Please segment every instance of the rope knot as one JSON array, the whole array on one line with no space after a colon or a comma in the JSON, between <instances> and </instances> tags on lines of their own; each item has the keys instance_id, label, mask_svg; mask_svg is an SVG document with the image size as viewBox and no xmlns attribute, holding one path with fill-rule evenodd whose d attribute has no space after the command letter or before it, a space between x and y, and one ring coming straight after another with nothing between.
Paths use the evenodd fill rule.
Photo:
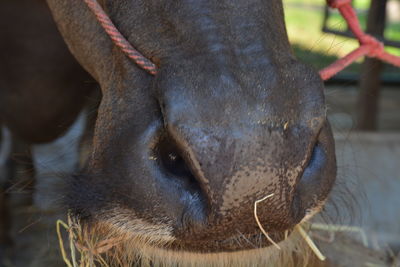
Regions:
<instances>
[{"instance_id":1,"label":"rope knot","mask_svg":"<svg viewBox=\"0 0 400 267\"><path fill-rule=\"evenodd\" d=\"M382 53L384 50L384 44L371 35L365 34L360 40L360 44L369 48L368 55L370 57L379 57Z\"/></svg>"}]
</instances>

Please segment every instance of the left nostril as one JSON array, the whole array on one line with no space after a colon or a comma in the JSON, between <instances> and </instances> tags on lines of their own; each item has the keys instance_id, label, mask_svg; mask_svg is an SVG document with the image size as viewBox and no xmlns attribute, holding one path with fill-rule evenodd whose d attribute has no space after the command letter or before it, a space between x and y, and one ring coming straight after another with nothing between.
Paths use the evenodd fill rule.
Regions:
<instances>
[{"instance_id":1,"label":"left nostril","mask_svg":"<svg viewBox=\"0 0 400 267\"><path fill-rule=\"evenodd\" d=\"M182 152L172 138L165 134L160 140L156 148L156 152L160 167L164 170L168 177L175 179L184 185L185 188L193 193L201 191L198 183L182 155Z\"/></svg>"},{"instance_id":2,"label":"left nostril","mask_svg":"<svg viewBox=\"0 0 400 267\"><path fill-rule=\"evenodd\" d=\"M205 221L205 207L204 194L198 181L192 172L184 157L184 153L173 138L167 134L163 134L158 141L156 145L153 149L153 153L157 159L157 164L159 169L163 174L161 177L167 181L168 187L173 188L179 199L175 207L180 207L181 211L176 218L181 218L176 221L176 229L192 229L198 227L202 227Z\"/></svg>"},{"instance_id":3,"label":"left nostril","mask_svg":"<svg viewBox=\"0 0 400 267\"><path fill-rule=\"evenodd\" d=\"M191 175L190 171L187 166L180 154L172 144L168 142L162 142L164 143L160 145L158 152L163 166L169 173L174 175L177 176L187 176Z\"/></svg>"}]
</instances>

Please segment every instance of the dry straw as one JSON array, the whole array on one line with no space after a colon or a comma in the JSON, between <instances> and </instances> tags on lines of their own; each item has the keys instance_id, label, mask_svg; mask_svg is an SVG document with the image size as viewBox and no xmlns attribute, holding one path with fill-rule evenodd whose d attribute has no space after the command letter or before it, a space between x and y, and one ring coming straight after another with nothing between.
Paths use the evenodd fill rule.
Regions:
<instances>
[{"instance_id":1,"label":"dry straw","mask_svg":"<svg viewBox=\"0 0 400 267\"><path fill-rule=\"evenodd\" d=\"M301 226L302 225L298 225L297 224L296 229L304 239L309 246L318 258L319 259L322 261L324 261L326 258L320 251L313 241L310 237Z\"/></svg>"},{"instance_id":2,"label":"dry straw","mask_svg":"<svg viewBox=\"0 0 400 267\"><path fill-rule=\"evenodd\" d=\"M321 261L324 261L326 258L320 251L313 241L310 237L301 226L302 225L297 225L295 228L300 234L303 239L304 237L304 239L311 249L315 254ZM254 202L254 216L259 228L261 231L265 236L276 248L280 250L281 248L276 242L272 240L272 239L265 230L260 221L257 214L257 205L262 202L273 196L275 194L270 194ZM285 239L286 241L288 235L288 231L285 231Z\"/></svg>"},{"instance_id":3,"label":"dry straw","mask_svg":"<svg viewBox=\"0 0 400 267\"><path fill-rule=\"evenodd\" d=\"M89 267L98 265L108 267L109 265L106 259L101 255L103 254L111 249L118 244L119 240L115 238L111 238L106 240L99 241L91 240L85 236L85 232L80 225L75 221L68 214L68 224L67 224L61 220L58 220L56 225L60 248L63 259L65 263L68 267ZM68 257L65 247L61 231L63 227L66 230L68 234L70 253ZM79 261L77 258L77 253L80 257Z\"/></svg>"},{"instance_id":4,"label":"dry straw","mask_svg":"<svg viewBox=\"0 0 400 267\"><path fill-rule=\"evenodd\" d=\"M265 230L262 225L258 217L257 212L257 205L263 201L264 201L269 198L273 196L275 194L270 194L261 199L255 201L254 204L254 216L258 226L261 231L268 240L271 243L278 249L280 250L281 249L279 245L274 241L272 239Z\"/></svg>"},{"instance_id":5,"label":"dry straw","mask_svg":"<svg viewBox=\"0 0 400 267\"><path fill-rule=\"evenodd\" d=\"M349 232L358 233L360 236L364 246L368 248L368 240L367 236L365 232L362 228L356 226L338 225L332 224L312 223L310 226L310 230L317 230L326 231L332 234L333 235L337 232ZM333 238L334 240L334 235Z\"/></svg>"}]
</instances>

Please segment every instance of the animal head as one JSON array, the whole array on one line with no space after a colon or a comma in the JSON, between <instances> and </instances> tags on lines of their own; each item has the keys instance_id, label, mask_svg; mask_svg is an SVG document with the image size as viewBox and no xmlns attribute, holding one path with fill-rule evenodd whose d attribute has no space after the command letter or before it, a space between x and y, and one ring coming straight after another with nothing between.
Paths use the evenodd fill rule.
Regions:
<instances>
[{"instance_id":1,"label":"animal head","mask_svg":"<svg viewBox=\"0 0 400 267\"><path fill-rule=\"evenodd\" d=\"M101 85L103 96L98 112L91 157L86 167L70 181L67 200L71 212L82 221L132 240L144 240L147 247L194 253L228 253L270 246L272 240L279 242L299 223L320 210L330 191L336 176L336 167L333 138L326 116L323 84L316 71L297 60L291 50L284 24L281 0L222 1L202 0L191 1L131 0L102 1L103 7L116 26L131 44L157 65L158 73L153 77L141 69L115 46L82 1L48 0L56 21L73 54ZM260 235L260 224L271 238ZM256 215L254 208L258 202Z\"/></svg>"}]
</instances>

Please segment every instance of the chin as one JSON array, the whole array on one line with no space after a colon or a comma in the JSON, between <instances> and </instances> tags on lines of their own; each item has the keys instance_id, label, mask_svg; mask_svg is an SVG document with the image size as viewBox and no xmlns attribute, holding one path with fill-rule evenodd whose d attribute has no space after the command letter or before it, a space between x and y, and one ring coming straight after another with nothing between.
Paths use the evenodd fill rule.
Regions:
<instances>
[{"instance_id":1,"label":"chin","mask_svg":"<svg viewBox=\"0 0 400 267\"><path fill-rule=\"evenodd\" d=\"M244 234L238 233L225 240L200 240L196 244L174 238L172 228L164 224L151 224L139 219L133 220L120 216L111 216L98 221L79 220L75 218L69 217L70 237L73 241L77 256L71 260L78 264L94 266L99 263L111 266L275 266L306 266L315 260L312 252L297 231L288 231L271 233L270 237L278 243L278 247L271 244L261 232L256 234Z\"/></svg>"}]
</instances>

